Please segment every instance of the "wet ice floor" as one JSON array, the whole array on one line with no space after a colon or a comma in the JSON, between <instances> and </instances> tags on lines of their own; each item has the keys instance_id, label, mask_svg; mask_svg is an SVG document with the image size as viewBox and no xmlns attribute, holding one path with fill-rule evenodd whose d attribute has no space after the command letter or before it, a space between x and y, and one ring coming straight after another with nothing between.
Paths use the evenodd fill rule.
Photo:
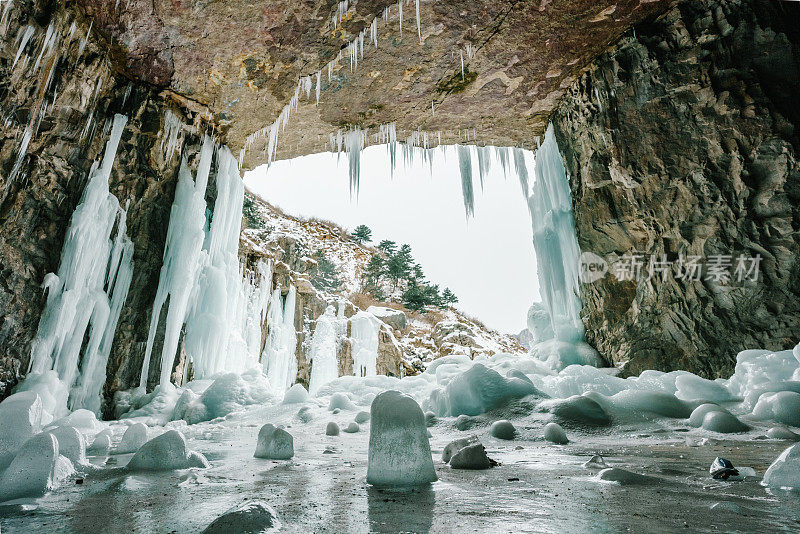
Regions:
<instances>
[{"instance_id":1,"label":"wet ice floor","mask_svg":"<svg viewBox=\"0 0 800 534\"><path fill-rule=\"evenodd\" d=\"M439 481L425 489L410 491L381 491L366 485L368 422L359 433L324 436L327 421L349 422L356 413L345 411L333 416L322 407L314 408L314 419L305 425L294 417L297 408L262 407L229 417L226 421L182 427L192 449L204 453L212 468L132 475L113 467L88 476L80 486L73 481L28 506L0 506L1 532L198 532L231 507L252 499L265 500L275 509L286 532L619 532L623 531L762 532L797 531L800 527L800 499L795 495L769 493L758 483L766 468L789 443L756 439L757 433L696 447L687 446L686 439L710 435L673 427L663 433L659 423L589 432L567 431L573 442L561 447L540 440L542 421L531 418L516 422L521 439L506 442L489 436L487 425L463 432L453 429L453 418L443 418L431 429L431 443ZM441 449L452 439L476 433L500 466L486 471L457 471L440 462ZM285 425L294 436L295 456L292 461L273 461L253 458L258 428L266 421ZM582 464L597 452L611 465L658 477L653 484L624 486L598 481ZM754 467L759 476L739 482L713 481L707 471L715 456L725 456L738 466ZM117 468L125 465L131 455L115 456ZM710 508L716 503L724 503L724 510Z\"/></svg>"}]
</instances>

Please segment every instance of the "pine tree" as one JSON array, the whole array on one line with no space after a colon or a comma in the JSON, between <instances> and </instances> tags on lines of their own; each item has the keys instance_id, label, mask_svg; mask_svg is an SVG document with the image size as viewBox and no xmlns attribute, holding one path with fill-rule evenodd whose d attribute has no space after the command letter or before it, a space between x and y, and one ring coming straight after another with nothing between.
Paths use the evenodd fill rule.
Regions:
<instances>
[{"instance_id":1,"label":"pine tree","mask_svg":"<svg viewBox=\"0 0 800 534\"><path fill-rule=\"evenodd\" d=\"M394 255L396 248L396 242L388 240L383 240L379 243L377 248L383 252L387 257Z\"/></svg>"},{"instance_id":2,"label":"pine tree","mask_svg":"<svg viewBox=\"0 0 800 534\"><path fill-rule=\"evenodd\" d=\"M402 301L406 308L416 311L423 311L426 305L426 297L423 289L419 285L413 284L402 294Z\"/></svg>"},{"instance_id":3,"label":"pine tree","mask_svg":"<svg viewBox=\"0 0 800 534\"><path fill-rule=\"evenodd\" d=\"M384 275L385 261L378 253L372 256L365 269L362 276L362 285L363 289L374 297L379 300L383 300L384 294L381 285L381 281Z\"/></svg>"},{"instance_id":4,"label":"pine tree","mask_svg":"<svg viewBox=\"0 0 800 534\"><path fill-rule=\"evenodd\" d=\"M386 262L386 274L393 284L393 287L396 288L400 280L406 280L409 276L411 272L411 263L409 257L399 252L390 256L389 256Z\"/></svg>"},{"instance_id":5,"label":"pine tree","mask_svg":"<svg viewBox=\"0 0 800 534\"><path fill-rule=\"evenodd\" d=\"M445 288L441 296L442 302L445 306L450 306L458 302L458 298L456 296L449 288Z\"/></svg>"},{"instance_id":6,"label":"pine tree","mask_svg":"<svg viewBox=\"0 0 800 534\"><path fill-rule=\"evenodd\" d=\"M357 226L351 234L351 237L357 242L361 244L365 244L371 242L372 233L370 228L363 224L358 226Z\"/></svg>"},{"instance_id":7,"label":"pine tree","mask_svg":"<svg viewBox=\"0 0 800 534\"><path fill-rule=\"evenodd\" d=\"M337 267L325 257L321 250L315 253L313 257L317 263L317 268L310 278L311 283L318 289L325 291L334 291L338 289L342 283L337 274Z\"/></svg>"}]
</instances>

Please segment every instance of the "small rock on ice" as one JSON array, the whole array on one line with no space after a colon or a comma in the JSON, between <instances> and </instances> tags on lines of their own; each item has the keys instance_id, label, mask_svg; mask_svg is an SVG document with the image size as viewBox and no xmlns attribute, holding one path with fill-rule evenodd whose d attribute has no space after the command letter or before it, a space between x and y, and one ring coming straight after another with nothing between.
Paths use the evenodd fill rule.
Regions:
<instances>
[{"instance_id":1,"label":"small rock on ice","mask_svg":"<svg viewBox=\"0 0 800 534\"><path fill-rule=\"evenodd\" d=\"M294 404L301 403L305 402L308 398L308 392L302 384L297 383L291 386L286 392L283 399L282 404Z\"/></svg>"},{"instance_id":2,"label":"small rock on ice","mask_svg":"<svg viewBox=\"0 0 800 534\"><path fill-rule=\"evenodd\" d=\"M557 444L565 444L570 443L562 427L556 423L548 423L544 428L544 438L548 441Z\"/></svg>"},{"instance_id":3,"label":"small rock on ice","mask_svg":"<svg viewBox=\"0 0 800 534\"><path fill-rule=\"evenodd\" d=\"M265 501L250 501L229 510L217 518L204 530L202 534L227 534L231 533L242 534L258 534L279 531L281 524L274 510Z\"/></svg>"},{"instance_id":4,"label":"small rock on ice","mask_svg":"<svg viewBox=\"0 0 800 534\"><path fill-rule=\"evenodd\" d=\"M356 422L352 422L342 430L346 433L355 433L359 432L360 428L358 424Z\"/></svg>"},{"instance_id":5,"label":"small rock on ice","mask_svg":"<svg viewBox=\"0 0 800 534\"><path fill-rule=\"evenodd\" d=\"M256 450L253 457L280 460L284 460L292 458L294 453L293 446L293 436L285 430L268 423L262 426L259 432Z\"/></svg>"},{"instance_id":6,"label":"small rock on ice","mask_svg":"<svg viewBox=\"0 0 800 534\"><path fill-rule=\"evenodd\" d=\"M371 406L371 420L368 459L367 482L375 486L412 486L430 483L438 480L432 462L430 446L426 433L425 419L422 410L414 399L399 392L390 390L377 395Z\"/></svg>"},{"instance_id":7,"label":"small rock on ice","mask_svg":"<svg viewBox=\"0 0 800 534\"><path fill-rule=\"evenodd\" d=\"M196 467L204 468L209 466L208 462L202 454L188 450L186 440L182 433L176 430L169 430L142 445L127 465L127 469L131 471L163 471Z\"/></svg>"},{"instance_id":8,"label":"small rock on ice","mask_svg":"<svg viewBox=\"0 0 800 534\"><path fill-rule=\"evenodd\" d=\"M336 423L332 421L327 424L326 429L326 435L331 436L338 436L340 431L340 429L337 423Z\"/></svg>"},{"instance_id":9,"label":"small rock on ice","mask_svg":"<svg viewBox=\"0 0 800 534\"><path fill-rule=\"evenodd\" d=\"M122 437L121 441L115 450L115 453L120 454L131 453L136 451L148 441L148 430L146 425L142 423L134 423L128 427Z\"/></svg>"},{"instance_id":10,"label":"small rock on ice","mask_svg":"<svg viewBox=\"0 0 800 534\"><path fill-rule=\"evenodd\" d=\"M453 441L444 447L442 454L442 461L445 463L449 463L453 455L463 448L478 442L478 439L476 435L472 435L465 438L461 438Z\"/></svg>"},{"instance_id":11,"label":"small rock on ice","mask_svg":"<svg viewBox=\"0 0 800 534\"><path fill-rule=\"evenodd\" d=\"M604 459L601 455L597 454L591 457L588 461L583 464L584 469L604 469L608 467Z\"/></svg>"},{"instance_id":12,"label":"small rock on ice","mask_svg":"<svg viewBox=\"0 0 800 534\"><path fill-rule=\"evenodd\" d=\"M484 446L478 442L462 448L455 453L450 460L450 466L454 469L486 469L498 465L495 461L490 459L487 455Z\"/></svg>"},{"instance_id":13,"label":"small rock on ice","mask_svg":"<svg viewBox=\"0 0 800 534\"><path fill-rule=\"evenodd\" d=\"M500 439L507 440L513 440L517 431L511 422L507 420L500 420L493 423L490 428L490 434L495 437Z\"/></svg>"}]
</instances>

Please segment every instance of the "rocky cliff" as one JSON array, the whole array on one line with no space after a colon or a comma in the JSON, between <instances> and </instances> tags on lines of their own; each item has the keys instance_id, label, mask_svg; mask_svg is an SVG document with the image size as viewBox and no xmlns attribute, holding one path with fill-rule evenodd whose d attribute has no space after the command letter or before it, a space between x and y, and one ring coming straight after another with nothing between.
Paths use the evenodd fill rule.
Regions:
<instances>
[{"instance_id":1,"label":"rocky cliff","mask_svg":"<svg viewBox=\"0 0 800 534\"><path fill-rule=\"evenodd\" d=\"M791 349L800 331L800 124L800 35L797 6L768 1L699 0L680 3L661 18L635 26L614 48L601 56L567 93L552 117L571 182L575 218L580 248L602 256L611 266L607 276L582 286L587 339L609 360L635 374L645 369L684 369L709 377L731 374L737 352L746 348ZM756 281L736 273L740 255L749 269L752 258L761 257ZM680 263L698 257L703 270L699 279ZM669 263L670 273L659 270L648 276L650 258ZM634 261L641 263L641 279L637 282L628 270ZM733 278L729 280L716 276L714 263Z\"/></svg>"}]
</instances>

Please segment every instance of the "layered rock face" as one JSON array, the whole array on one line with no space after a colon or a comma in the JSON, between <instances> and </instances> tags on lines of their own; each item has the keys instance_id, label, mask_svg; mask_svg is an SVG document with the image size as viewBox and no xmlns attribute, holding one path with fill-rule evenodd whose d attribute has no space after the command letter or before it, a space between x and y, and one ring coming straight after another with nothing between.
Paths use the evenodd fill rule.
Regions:
<instances>
[{"instance_id":1,"label":"layered rock face","mask_svg":"<svg viewBox=\"0 0 800 534\"><path fill-rule=\"evenodd\" d=\"M89 32L90 22L74 9L46 5L42 2L14 2L0 6L0 28L5 31L0 50L0 104L4 125L0 139L0 339L0 398L6 395L29 366L31 342L36 333L45 300L41 286L46 274L57 271L70 218L81 197L92 163L101 157L114 113L125 114L129 119L123 133L110 178L110 191L127 211L127 233L134 243L133 280L120 318L108 366L107 394L137 384L166 235L181 156L195 166L200 142L200 114L193 112L191 120L167 95L117 74L109 57L107 44ZM184 125L167 123L167 110L173 110ZM212 183L207 199L211 207L216 193ZM177 150L167 150L172 143Z\"/></svg>"},{"instance_id":2,"label":"layered rock face","mask_svg":"<svg viewBox=\"0 0 800 534\"><path fill-rule=\"evenodd\" d=\"M684 369L709 377L731 374L737 352L746 348L788 349L795 344L800 327L800 105L800 35L796 23L800 12L795 5L764 1L706 0L680 3L657 21L638 25L611 50L600 57L566 94L552 119L571 182L575 220L581 250L596 253L613 264L605 278L581 285L587 338L607 359L634 374L646 369ZM740 254L748 259L760 255L758 279L739 282L736 270ZM679 276L679 263L699 255L703 268L700 280ZM650 257L672 263L672 272L647 279ZM642 280L630 280L631 255L641 254ZM713 263L724 264L733 281L715 280Z\"/></svg>"}]
</instances>

